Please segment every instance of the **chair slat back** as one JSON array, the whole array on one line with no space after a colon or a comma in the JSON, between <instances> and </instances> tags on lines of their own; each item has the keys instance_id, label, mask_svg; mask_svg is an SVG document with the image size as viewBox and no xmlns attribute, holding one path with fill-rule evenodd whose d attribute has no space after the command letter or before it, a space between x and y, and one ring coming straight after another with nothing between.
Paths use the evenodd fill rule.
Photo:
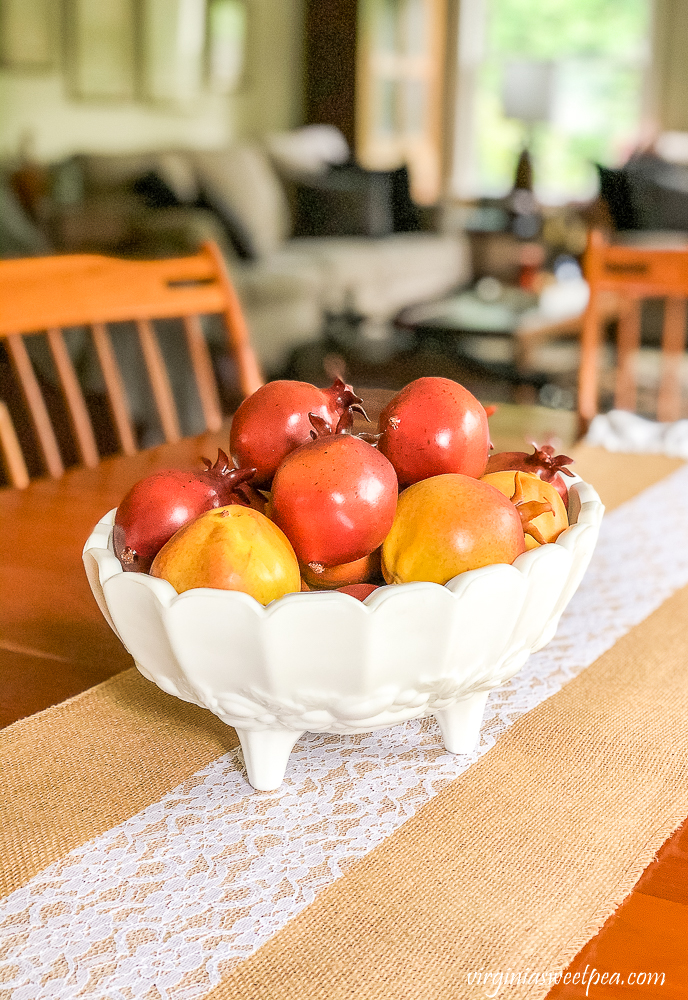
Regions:
<instances>
[{"instance_id":1,"label":"chair slat back","mask_svg":"<svg viewBox=\"0 0 688 1000\"><path fill-rule=\"evenodd\" d=\"M200 315L219 314L224 322L228 348L236 362L242 396L248 396L263 383L240 304L218 248L209 242L194 256L164 260L134 261L86 255L0 261L0 340L4 341L27 406L45 466L52 476L61 476L64 466L57 440L23 337L45 334L81 462L89 467L97 464L99 457L91 419L62 332L65 327L88 326L103 377L114 428L123 453L134 454L136 441L122 376L117 363L107 324L134 321L152 396L166 442L176 442L181 436L179 417L153 320L181 318L206 427L215 431L221 426L222 413L210 355L201 326ZM4 437L0 441L6 454Z\"/></svg>"},{"instance_id":2,"label":"chair slat back","mask_svg":"<svg viewBox=\"0 0 688 1000\"><path fill-rule=\"evenodd\" d=\"M661 420L675 420L681 415L681 387L680 372L686 333L686 299L688 295L688 248L666 249L655 247L622 246L609 244L601 233L593 230L589 235L583 270L590 287L590 297L582 329L578 406L581 430L585 430L598 409L599 363L600 347L600 293L614 292L625 300L618 326L615 407L632 410L637 406L637 378L636 361L640 347L641 301L647 297L666 299L662 344L662 366L656 416Z\"/></svg>"},{"instance_id":3,"label":"chair slat back","mask_svg":"<svg viewBox=\"0 0 688 1000\"><path fill-rule=\"evenodd\" d=\"M198 316L184 316L184 326L188 351L194 371L199 392L200 400L207 428L212 431L218 431L222 423L221 406L213 373L211 360L207 345Z\"/></svg>"},{"instance_id":4,"label":"chair slat back","mask_svg":"<svg viewBox=\"0 0 688 1000\"><path fill-rule=\"evenodd\" d=\"M92 468L98 465L99 457L94 434L86 404L73 367L61 329L52 328L47 331L47 339L70 417L72 427L77 443L82 463Z\"/></svg>"},{"instance_id":5,"label":"chair slat back","mask_svg":"<svg viewBox=\"0 0 688 1000\"><path fill-rule=\"evenodd\" d=\"M150 321L146 319L141 319L136 322L139 341L165 439L169 443L173 443L181 439L181 434L177 411L164 362L156 336Z\"/></svg>"},{"instance_id":6,"label":"chair slat back","mask_svg":"<svg viewBox=\"0 0 688 1000\"><path fill-rule=\"evenodd\" d=\"M12 333L6 339L9 354L23 391L45 464L50 475L57 478L63 474L64 468L58 444L48 412L24 342L19 333Z\"/></svg>"},{"instance_id":7,"label":"chair slat back","mask_svg":"<svg viewBox=\"0 0 688 1000\"><path fill-rule=\"evenodd\" d=\"M111 413L116 432L122 452L127 455L135 454L137 450L134 431L130 416L124 387L119 368L116 361L109 333L104 323L93 323L91 327L91 335L103 376L110 405Z\"/></svg>"},{"instance_id":8,"label":"chair slat back","mask_svg":"<svg viewBox=\"0 0 688 1000\"><path fill-rule=\"evenodd\" d=\"M29 483L29 475L11 417L5 404L0 400L0 457L3 462L7 476L11 485L18 488L25 488Z\"/></svg>"}]
</instances>

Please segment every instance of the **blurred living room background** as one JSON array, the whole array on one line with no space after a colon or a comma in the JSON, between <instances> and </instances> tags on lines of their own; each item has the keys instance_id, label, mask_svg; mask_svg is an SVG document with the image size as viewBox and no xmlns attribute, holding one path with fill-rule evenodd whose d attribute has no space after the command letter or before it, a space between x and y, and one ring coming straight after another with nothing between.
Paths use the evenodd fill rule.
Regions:
<instances>
[{"instance_id":1,"label":"blurred living room background","mask_svg":"<svg viewBox=\"0 0 688 1000\"><path fill-rule=\"evenodd\" d=\"M580 263L589 227L688 239L688 5L682 0L106 0L0 0L0 256L6 258L83 252L143 258L189 254L208 238L219 243L242 303L265 377L291 377L324 384L339 374L356 384L398 388L419 374L455 377L485 400L533 403L574 411L580 319L588 297ZM207 332L228 410L235 404L233 373L220 337L209 322ZM99 385L85 339L71 330L70 349L97 406ZM644 306L643 342L648 348L648 380L661 330L661 305ZM48 358L33 358L46 392L52 391ZM122 359L136 395L136 357ZM0 375L8 395L11 369L3 355ZM184 363L178 362L175 390L183 391ZM195 430L191 412L184 430Z\"/></svg>"}]
</instances>

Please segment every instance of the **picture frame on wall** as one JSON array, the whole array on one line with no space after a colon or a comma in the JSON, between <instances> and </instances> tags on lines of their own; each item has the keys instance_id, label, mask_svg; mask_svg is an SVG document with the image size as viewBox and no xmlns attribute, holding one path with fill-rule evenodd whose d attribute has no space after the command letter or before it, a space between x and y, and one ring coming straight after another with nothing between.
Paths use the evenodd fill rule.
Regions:
<instances>
[{"instance_id":1,"label":"picture frame on wall","mask_svg":"<svg viewBox=\"0 0 688 1000\"><path fill-rule=\"evenodd\" d=\"M59 26L59 15L57 0L0 0L0 66L19 71L32 71L45 72L55 69L57 65Z\"/></svg>"},{"instance_id":2,"label":"picture frame on wall","mask_svg":"<svg viewBox=\"0 0 688 1000\"><path fill-rule=\"evenodd\" d=\"M249 9L247 0L208 0L207 53L207 64L208 86L212 92L225 95L234 93L246 83L246 71L249 27Z\"/></svg>"},{"instance_id":3,"label":"picture frame on wall","mask_svg":"<svg viewBox=\"0 0 688 1000\"><path fill-rule=\"evenodd\" d=\"M69 51L68 66L69 83L72 96L86 100L111 101L128 101L136 98L137 71L136 48L136 0L66 0L66 32Z\"/></svg>"},{"instance_id":4,"label":"picture frame on wall","mask_svg":"<svg viewBox=\"0 0 688 1000\"><path fill-rule=\"evenodd\" d=\"M142 0L141 9L142 54L141 77L141 96L152 103L174 107L181 110L192 108L203 88L207 4L205 0Z\"/></svg>"}]
</instances>

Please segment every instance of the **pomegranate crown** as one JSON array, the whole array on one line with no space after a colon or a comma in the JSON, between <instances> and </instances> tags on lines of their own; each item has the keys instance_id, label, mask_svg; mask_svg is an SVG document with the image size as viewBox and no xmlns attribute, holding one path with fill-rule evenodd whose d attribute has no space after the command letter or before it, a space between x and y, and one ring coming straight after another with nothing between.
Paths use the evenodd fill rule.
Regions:
<instances>
[{"instance_id":1,"label":"pomegranate crown","mask_svg":"<svg viewBox=\"0 0 688 1000\"><path fill-rule=\"evenodd\" d=\"M351 385L347 384L338 376L330 387L322 391L324 396L326 396L333 410L339 414L343 414L349 410L353 410L367 416L362 408L362 398L357 395Z\"/></svg>"},{"instance_id":2,"label":"pomegranate crown","mask_svg":"<svg viewBox=\"0 0 688 1000\"><path fill-rule=\"evenodd\" d=\"M533 454L527 456L524 460L524 464L542 469L546 473L542 478L549 480L553 478L558 472L570 477L574 477L574 473L567 467L575 460L563 454L555 455L553 446L549 445L545 445L538 447L533 441L531 443L534 449Z\"/></svg>"},{"instance_id":3,"label":"pomegranate crown","mask_svg":"<svg viewBox=\"0 0 688 1000\"><path fill-rule=\"evenodd\" d=\"M222 449L218 449L218 456L215 463L204 457L200 459L204 463L206 473L216 476L222 480L224 486L234 487L250 481L256 474L257 470L253 468L238 469L234 467L227 455Z\"/></svg>"},{"instance_id":4,"label":"pomegranate crown","mask_svg":"<svg viewBox=\"0 0 688 1000\"><path fill-rule=\"evenodd\" d=\"M308 414L310 422L312 426L310 433L312 440L316 440L328 436L348 433L353 423L353 415L350 410L346 410L340 415L334 430L328 421L312 412Z\"/></svg>"},{"instance_id":5,"label":"pomegranate crown","mask_svg":"<svg viewBox=\"0 0 688 1000\"><path fill-rule=\"evenodd\" d=\"M312 427L310 434L313 440L330 435L344 434L349 432L353 424L354 416L354 412L359 413L369 422L371 422L365 410L362 406L360 401L349 404L340 414L334 430L329 422L311 411L308 415ZM358 400L358 397L353 397Z\"/></svg>"}]
</instances>

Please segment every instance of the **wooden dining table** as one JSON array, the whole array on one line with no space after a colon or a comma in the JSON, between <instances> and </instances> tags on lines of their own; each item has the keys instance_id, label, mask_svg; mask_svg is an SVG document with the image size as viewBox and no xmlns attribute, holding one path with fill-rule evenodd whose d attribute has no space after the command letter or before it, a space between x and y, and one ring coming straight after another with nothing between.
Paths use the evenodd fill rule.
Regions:
<instances>
[{"instance_id":1,"label":"wooden dining table","mask_svg":"<svg viewBox=\"0 0 688 1000\"><path fill-rule=\"evenodd\" d=\"M72 468L60 479L45 478L33 481L26 490L0 489L0 726L24 725L27 719L85 691L132 667L131 658L104 620L92 596L82 567L81 550L95 522L118 503L131 484L162 467L195 467L201 454L213 457L218 446L228 448L228 424L219 432L156 447L129 457L117 456L104 459L96 469ZM568 981L553 987L548 996L559 998L597 996L620 998L643 994L643 989L630 987L627 977L632 970L663 971L667 985L645 990L645 995L688 999L688 819L670 836L627 897L570 962ZM491 422L494 444L500 450L521 446L525 440L555 435L569 449L574 432L573 415L564 415L557 426L550 410L502 406ZM579 472L595 484L595 472L603 462L616 463L622 475L635 463L638 480L653 484L679 467L680 462L658 456L601 456L598 450L578 448ZM579 977L587 967L618 971L626 984L599 986L587 993ZM387 395L373 392L371 410L378 410ZM369 997L387 995L372 988ZM475 995L457 990L454 996ZM0 977L0 997L5 995Z\"/></svg>"}]
</instances>

